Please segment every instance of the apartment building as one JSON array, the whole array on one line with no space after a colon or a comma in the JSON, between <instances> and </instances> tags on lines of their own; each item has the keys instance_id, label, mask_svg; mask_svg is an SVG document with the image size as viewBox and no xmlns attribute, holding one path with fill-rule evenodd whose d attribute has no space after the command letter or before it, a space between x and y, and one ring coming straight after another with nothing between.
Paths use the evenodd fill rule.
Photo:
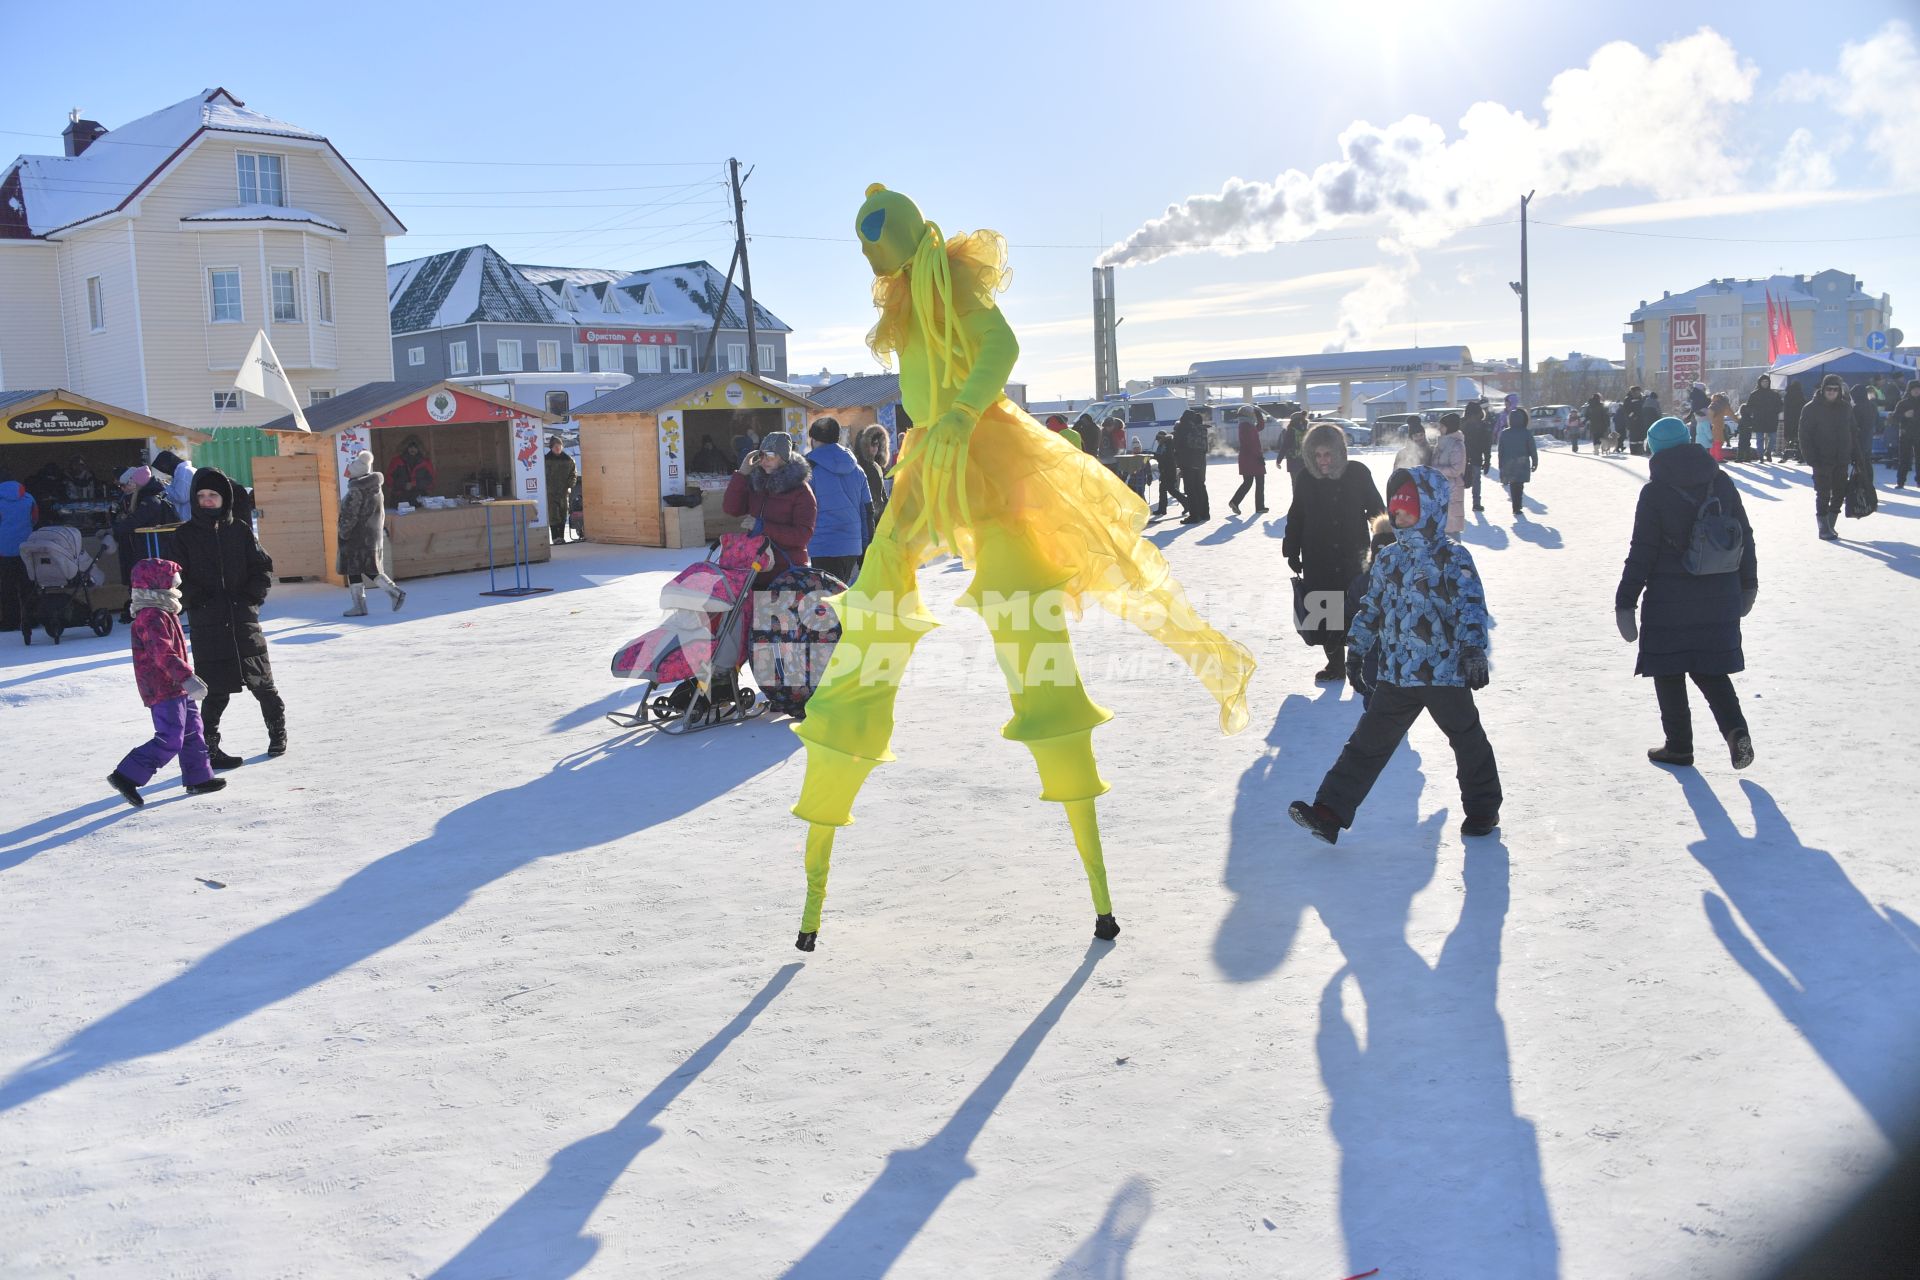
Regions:
<instances>
[{"instance_id":1,"label":"apartment building","mask_svg":"<svg viewBox=\"0 0 1920 1280\"><path fill-rule=\"evenodd\" d=\"M1782 275L1753 279L1715 279L1679 294L1666 293L1656 302L1643 301L1628 319L1629 330L1623 337L1626 371L1631 382L1665 391L1672 366L1670 330L1674 316L1700 316L1699 351L1701 371L1763 368L1768 365L1767 297L1786 307L1798 350L1809 353L1836 347L1866 350L1871 335L1888 329L1892 308L1888 295L1870 296L1856 276L1835 269L1808 275Z\"/></svg>"}]
</instances>

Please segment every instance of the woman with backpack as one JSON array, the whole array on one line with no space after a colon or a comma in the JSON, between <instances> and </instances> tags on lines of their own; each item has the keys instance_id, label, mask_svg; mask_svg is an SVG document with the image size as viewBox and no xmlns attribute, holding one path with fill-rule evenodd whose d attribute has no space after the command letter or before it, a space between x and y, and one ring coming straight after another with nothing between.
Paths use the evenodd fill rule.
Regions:
<instances>
[{"instance_id":1,"label":"woman with backpack","mask_svg":"<svg viewBox=\"0 0 1920 1280\"><path fill-rule=\"evenodd\" d=\"M1740 624L1757 597L1757 563L1752 530L1738 491L1704 447L1691 441L1685 422L1664 416L1647 431L1650 477L1638 499L1631 542L1616 595L1616 622L1623 640L1640 644L1635 673L1653 678L1666 739L1646 754L1652 763L1685 767L1694 764L1693 739L1687 682L1690 678L1706 699L1735 769L1744 769L1755 758L1748 727L1730 676L1744 669Z\"/></svg>"}]
</instances>

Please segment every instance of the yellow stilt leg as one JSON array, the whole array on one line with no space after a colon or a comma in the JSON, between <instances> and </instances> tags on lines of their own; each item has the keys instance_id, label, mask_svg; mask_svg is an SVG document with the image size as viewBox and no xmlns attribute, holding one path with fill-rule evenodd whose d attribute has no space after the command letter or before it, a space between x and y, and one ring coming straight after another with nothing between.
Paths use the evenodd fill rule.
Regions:
<instances>
[{"instance_id":1,"label":"yellow stilt leg","mask_svg":"<svg viewBox=\"0 0 1920 1280\"><path fill-rule=\"evenodd\" d=\"M1068 801L1065 806L1081 859L1085 868L1097 914L1110 920L1112 909L1094 799Z\"/></svg>"},{"instance_id":2,"label":"yellow stilt leg","mask_svg":"<svg viewBox=\"0 0 1920 1280\"><path fill-rule=\"evenodd\" d=\"M835 831L835 826L810 824L806 843L805 864L808 887L799 936L796 943L797 948L804 951L814 950L825 893Z\"/></svg>"}]
</instances>

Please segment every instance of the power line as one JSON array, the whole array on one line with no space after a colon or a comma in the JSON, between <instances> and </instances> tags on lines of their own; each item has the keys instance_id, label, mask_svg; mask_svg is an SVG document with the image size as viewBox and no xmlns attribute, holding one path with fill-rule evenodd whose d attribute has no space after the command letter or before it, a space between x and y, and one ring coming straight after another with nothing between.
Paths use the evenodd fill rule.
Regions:
<instances>
[{"instance_id":1,"label":"power line","mask_svg":"<svg viewBox=\"0 0 1920 1280\"><path fill-rule=\"evenodd\" d=\"M423 165L578 168L628 168L717 167L718 161L679 162L536 161L431 159L407 157L345 156L352 161L366 163L390 163ZM90 146L137 146L171 151L177 148L178 142L145 142L115 139L110 131L95 140ZM64 135L40 132L0 129L0 134L56 140ZM318 135L262 133L248 130L220 130L265 137L285 136L313 140L325 140Z\"/></svg>"}]
</instances>

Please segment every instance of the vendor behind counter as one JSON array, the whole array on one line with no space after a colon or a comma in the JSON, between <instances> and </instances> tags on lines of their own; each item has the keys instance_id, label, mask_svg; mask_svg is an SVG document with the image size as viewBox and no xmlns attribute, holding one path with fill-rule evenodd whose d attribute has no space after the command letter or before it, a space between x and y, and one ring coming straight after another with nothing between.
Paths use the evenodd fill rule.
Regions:
<instances>
[{"instance_id":1,"label":"vendor behind counter","mask_svg":"<svg viewBox=\"0 0 1920 1280\"><path fill-rule=\"evenodd\" d=\"M387 457L383 473L386 500L390 508L406 504L417 510L428 497L466 502L510 496L506 491L507 478L512 474L512 436L509 424L503 422L443 427L377 429L373 434L374 457Z\"/></svg>"}]
</instances>

